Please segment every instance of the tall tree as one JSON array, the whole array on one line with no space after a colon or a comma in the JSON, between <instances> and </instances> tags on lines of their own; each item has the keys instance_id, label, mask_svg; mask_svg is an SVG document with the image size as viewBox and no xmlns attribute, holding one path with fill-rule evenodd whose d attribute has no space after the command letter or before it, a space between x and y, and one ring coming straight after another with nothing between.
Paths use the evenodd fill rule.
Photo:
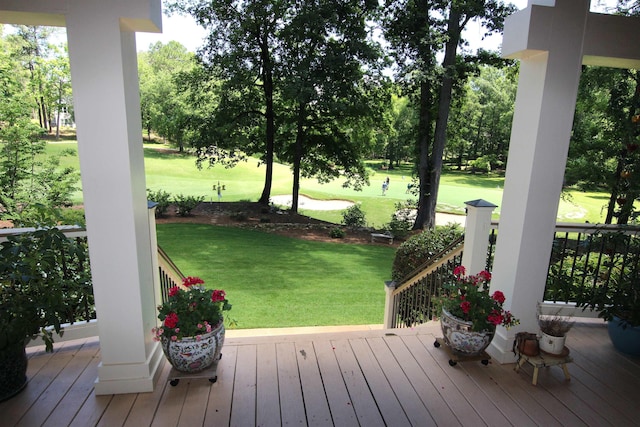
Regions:
<instances>
[{"instance_id":1,"label":"tall tree","mask_svg":"<svg viewBox=\"0 0 640 427\"><path fill-rule=\"evenodd\" d=\"M285 18L286 0L251 0L247 1L233 0L212 1L206 0L176 0L169 4L169 9L192 15L201 26L208 30L210 35L199 53L199 57L211 73L199 75L206 80L214 79L224 83L218 88L223 99L215 111L211 111L209 117L203 119L198 127L201 145L198 152L200 157L212 164L225 159L224 150L241 151L249 155L260 154L266 167L264 187L259 202L268 205L271 192L276 131L274 105L275 90L273 74L279 46L277 34ZM243 146L238 147L230 136L243 135Z\"/></svg>"},{"instance_id":2,"label":"tall tree","mask_svg":"<svg viewBox=\"0 0 640 427\"><path fill-rule=\"evenodd\" d=\"M420 72L409 74L405 71L400 75L421 81L419 103L421 112L418 132L419 161L418 174L420 185L417 216L413 229L435 226L435 213L444 148L446 143L446 132L454 85L461 83L468 74L469 63L481 63L492 58L482 53L474 57L458 58L458 47L465 44L461 34L468 23L474 20L480 21L488 33L501 30L505 16L515 9L511 6L504 6L501 1L487 0L455 0L450 2L422 0L388 0L387 4L392 13L388 14L385 23L385 33L392 46L401 70L407 66L410 70L416 69ZM435 53L444 46L442 66L436 70ZM434 98L438 101L437 113L429 110ZM407 63L406 58L414 59L414 63Z\"/></svg>"},{"instance_id":3,"label":"tall tree","mask_svg":"<svg viewBox=\"0 0 640 427\"><path fill-rule=\"evenodd\" d=\"M433 109L433 89L435 77L436 53L442 44L442 21L432 10L437 2L429 0L386 0L386 12L383 22L386 39L389 43L398 68L397 76L401 85L405 91L417 105L418 116L416 145L419 206L424 204L429 192L429 153L433 137L433 125L435 113ZM414 228L418 224L417 219Z\"/></svg>"},{"instance_id":4,"label":"tall tree","mask_svg":"<svg viewBox=\"0 0 640 427\"><path fill-rule=\"evenodd\" d=\"M40 126L44 129L51 130L49 120L49 113L47 107L45 87L47 82L46 75L45 63L51 49L51 45L48 40L52 32L51 28L46 27L28 26L21 25L16 27L17 29L16 33L10 36L11 42L16 47L15 54L24 65L23 66L29 71L31 84L30 90L37 106L38 118Z\"/></svg>"},{"instance_id":5,"label":"tall tree","mask_svg":"<svg viewBox=\"0 0 640 427\"><path fill-rule=\"evenodd\" d=\"M181 73L189 73L196 65L195 57L184 46L177 42L171 41L166 44L159 42L152 44L147 52L143 52L138 55L142 118L149 138L151 129L155 130L158 134L177 143L181 153L184 148L184 133L191 113L191 109L187 101L187 95L180 86Z\"/></svg>"},{"instance_id":6,"label":"tall tree","mask_svg":"<svg viewBox=\"0 0 640 427\"><path fill-rule=\"evenodd\" d=\"M346 178L345 185L353 185L357 188L368 182L365 168L362 160L372 138L355 138L366 127L372 128L381 110L376 110L384 101L384 91L378 81L376 72L380 71L381 49L372 41L366 23L377 11L377 2L364 2L357 0L312 0L301 2L292 2L288 13L290 17L280 34L282 46L281 91L285 110L283 116L284 137L293 143L285 146L281 156L290 161L293 169L292 210L297 211L300 177L305 176L315 176L322 182L342 176ZM365 67L371 74L365 76Z\"/></svg>"}]
</instances>

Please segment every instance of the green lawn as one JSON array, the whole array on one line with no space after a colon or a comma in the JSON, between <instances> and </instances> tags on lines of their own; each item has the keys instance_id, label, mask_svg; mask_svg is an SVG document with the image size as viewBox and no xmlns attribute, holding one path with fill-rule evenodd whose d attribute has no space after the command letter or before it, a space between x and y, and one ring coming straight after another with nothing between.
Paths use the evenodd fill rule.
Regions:
<instances>
[{"instance_id":1,"label":"green lawn","mask_svg":"<svg viewBox=\"0 0 640 427\"><path fill-rule=\"evenodd\" d=\"M160 152L156 151L157 144L145 145L145 163L147 188L166 191L173 195L181 194L205 197L207 201L218 200L212 188L213 184L224 183L223 201L258 200L263 187L265 168L253 157L233 168L218 167L197 169L194 156ZM411 168L408 164L391 171L381 170L378 162L369 162L370 184L360 191L342 187L342 180L337 180L322 185L313 179L302 179L300 192L311 197L322 199L345 199L360 203L370 226L380 227L391 219L395 204L414 197L406 193L407 184L411 182ZM474 175L464 172L444 170L442 176L438 199L438 211L463 214L465 209L464 202L481 198L498 205L494 217L499 218L504 178L499 176ZM604 221L604 208L608 198L606 193L569 191L570 201L560 200L558 215L558 221L598 223ZM290 195L292 190L292 177L290 167L282 164L274 164L272 195ZM321 219L338 223L342 220L342 211L311 211L300 209L301 213ZM74 141L47 145L50 152L58 152L65 148L78 149ZM63 165L79 166L77 157L63 158ZM390 187L383 197L380 185L387 176L390 180ZM81 193L77 192L74 201L81 202Z\"/></svg>"},{"instance_id":2,"label":"green lawn","mask_svg":"<svg viewBox=\"0 0 640 427\"><path fill-rule=\"evenodd\" d=\"M224 288L234 307L230 314L242 328L361 324L380 324L383 320L384 298L383 282L390 277L395 249L383 246L353 245L304 241L252 230L189 224L161 224L157 226L159 243L185 274L201 276L210 288ZM230 169L221 167L197 169L194 156L159 152L145 145L145 164L147 188L185 195L205 196L207 200L218 200L211 187L219 182L225 185L222 201L258 200L263 186L265 168L252 158ZM312 179L302 179L300 193L319 199L347 199L361 204L369 225L379 227L390 220L395 204L413 196L406 194L407 185L411 180L411 168L407 165L392 171L381 170L378 163L370 162L370 185L359 192L343 187L339 180L322 185ZM500 206L504 179L497 176L476 175L444 170L438 200L438 211L464 214L464 201L482 198ZM608 201L605 193L584 193L570 192L571 201L560 201L558 220L563 221L578 221L603 222L602 206ZM275 164L272 195L291 195L291 170L287 165ZM341 211L300 211L308 215L338 223L342 220ZM67 148L78 150L75 142L48 144L48 152L59 152ZM78 167L78 157L64 157L61 164ZM386 176L391 180L387 194L382 196L381 185ZM78 191L74 200L81 203L82 197Z\"/></svg>"},{"instance_id":3,"label":"green lawn","mask_svg":"<svg viewBox=\"0 0 640 427\"><path fill-rule=\"evenodd\" d=\"M367 245L353 245L305 241L259 231L208 225L178 224L158 224L157 229L159 244L186 275L201 276L209 288L225 290L233 308L228 315L236 320L239 328L255 328L301 326L363 324L380 324L383 320L385 294L383 282L389 279L395 250L391 247Z\"/></svg>"}]
</instances>

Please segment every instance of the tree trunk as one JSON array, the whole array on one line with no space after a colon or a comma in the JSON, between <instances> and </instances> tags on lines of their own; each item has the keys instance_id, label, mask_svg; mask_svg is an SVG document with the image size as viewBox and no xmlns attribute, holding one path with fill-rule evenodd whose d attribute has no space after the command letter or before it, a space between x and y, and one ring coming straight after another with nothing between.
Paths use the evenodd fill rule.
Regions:
<instances>
[{"instance_id":1,"label":"tree trunk","mask_svg":"<svg viewBox=\"0 0 640 427\"><path fill-rule=\"evenodd\" d=\"M418 136L419 158L418 173L419 183L418 206L416 218L413 226L413 230L423 229L426 221L427 221L429 186L428 172L429 168L429 147L431 139L431 124L432 120L431 113L431 108L432 98L430 81L427 80L421 83L420 90L420 110Z\"/></svg>"},{"instance_id":2,"label":"tree trunk","mask_svg":"<svg viewBox=\"0 0 640 427\"><path fill-rule=\"evenodd\" d=\"M303 149L304 137L304 122L306 111L304 104L300 104L298 110L297 128L294 152L293 171L293 178L292 199L291 212L296 213L298 212L299 189L300 185L300 173Z\"/></svg>"},{"instance_id":3,"label":"tree trunk","mask_svg":"<svg viewBox=\"0 0 640 427\"><path fill-rule=\"evenodd\" d=\"M624 149L623 152L618 160L616 171L615 170L614 184L611 190L610 198L608 204L607 213L604 224L612 224L613 217L615 212L616 205L616 201L618 197L618 189L620 185L621 176L624 166L624 162L622 157L624 156Z\"/></svg>"},{"instance_id":4,"label":"tree trunk","mask_svg":"<svg viewBox=\"0 0 640 427\"><path fill-rule=\"evenodd\" d=\"M59 81L59 96L57 106L56 127L56 132L55 139L58 140L60 139L60 117L61 113L62 95L62 81Z\"/></svg>"},{"instance_id":5,"label":"tree trunk","mask_svg":"<svg viewBox=\"0 0 640 427\"><path fill-rule=\"evenodd\" d=\"M263 89L265 98L266 140L265 155L264 162L266 166L265 179L263 190L258 203L269 205L273 176L273 168L275 144L275 115L273 101L273 83L272 66L269 49L268 42L265 36L262 43L263 77Z\"/></svg>"},{"instance_id":6,"label":"tree trunk","mask_svg":"<svg viewBox=\"0 0 640 427\"><path fill-rule=\"evenodd\" d=\"M430 185L430 192L428 200L425 226L432 229L435 225L435 219L438 193L443 161L443 155L447 137L446 132L451 103L453 84L456 72L455 68L456 62L456 53L461 31L460 22L461 15L452 2L449 16L447 34L449 37L445 46L445 55L443 61L443 65L444 73L439 93L438 108L438 114L435 128L433 149L431 157L431 168L429 173Z\"/></svg>"},{"instance_id":7,"label":"tree trunk","mask_svg":"<svg viewBox=\"0 0 640 427\"><path fill-rule=\"evenodd\" d=\"M429 166L429 148L432 137L431 129L432 121L432 85L430 77L423 77L424 80L420 83L420 91L418 133L417 145L419 154L418 165L418 204L416 218L412 228L414 230L423 229L427 219L428 208L429 184L428 174ZM425 69L432 71L434 67L434 61L431 44L425 42L420 49L419 56L425 64ZM429 11L429 2L419 2L424 20L422 24L426 33L430 32Z\"/></svg>"}]
</instances>

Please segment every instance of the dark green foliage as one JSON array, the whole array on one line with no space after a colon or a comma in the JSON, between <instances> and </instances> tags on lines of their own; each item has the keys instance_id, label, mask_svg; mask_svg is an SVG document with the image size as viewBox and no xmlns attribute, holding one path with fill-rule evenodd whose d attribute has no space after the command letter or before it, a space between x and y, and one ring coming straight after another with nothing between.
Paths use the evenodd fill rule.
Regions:
<instances>
[{"instance_id":1,"label":"dark green foliage","mask_svg":"<svg viewBox=\"0 0 640 427\"><path fill-rule=\"evenodd\" d=\"M95 317L93 293L86 241L82 239L68 239L57 227L9 237L0 247L0 283L1 287L0 308L0 350L12 344L23 343L29 338L41 333L46 344L47 351L52 351L52 331L44 328L51 326L59 333L61 324L81 319L88 320Z\"/></svg>"},{"instance_id":2,"label":"dark green foliage","mask_svg":"<svg viewBox=\"0 0 640 427\"><path fill-rule=\"evenodd\" d=\"M171 197L169 193L163 190L159 190L155 191L147 189L147 196L148 200L157 203L155 213L156 217L161 217L165 215L171 202Z\"/></svg>"},{"instance_id":3,"label":"dark green foliage","mask_svg":"<svg viewBox=\"0 0 640 427\"><path fill-rule=\"evenodd\" d=\"M395 212L391 215L391 219L389 223L385 224L385 230L397 238L403 238L408 235L412 225L411 217L411 213L416 207L414 202L410 201L405 201L404 203L400 202L395 204Z\"/></svg>"},{"instance_id":4,"label":"dark green foliage","mask_svg":"<svg viewBox=\"0 0 640 427\"><path fill-rule=\"evenodd\" d=\"M425 231L410 238L400 245L396 253L392 269L392 280L399 281L403 279L431 257L437 254L462 235L463 231L458 225L451 224L444 226L436 226L434 229Z\"/></svg>"},{"instance_id":5,"label":"dark green foliage","mask_svg":"<svg viewBox=\"0 0 640 427\"><path fill-rule=\"evenodd\" d=\"M615 317L621 318L628 326L640 326L640 238L620 232L612 233L598 232L579 245L574 242L561 243L564 248L554 248L545 294L545 298L563 301L572 301L582 308L589 308L599 312L599 316L606 320L611 320ZM564 258L559 254L564 251Z\"/></svg>"},{"instance_id":6,"label":"dark green foliage","mask_svg":"<svg viewBox=\"0 0 640 427\"><path fill-rule=\"evenodd\" d=\"M43 133L41 128L31 122L30 117L31 112L28 106L10 99L0 112L0 218L13 221L15 226L53 226L60 220L60 208L71 206L71 196L74 191L79 174L71 168L61 168L59 156L44 157L46 143L40 139ZM76 154L63 151L62 155Z\"/></svg>"},{"instance_id":7,"label":"dark green foliage","mask_svg":"<svg viewBox=\"0 0 640 427\"><path fill-rule=\"evenodd\" d=\"M331 229L329 233L329 236L333 238L344 238L346 234L346 233L342 228L338 227L335 227Z\"/></svg>"},{"instance_id":8,"label":"dark green foliage","mask_svg":"<svg viewBox=\"0 0 640 427\"><path fill-rule=\"evenodd\" d=\"M173 203L174 203L176 207L176 214L183 217L191 215L191 211L197 207L200 203L204 201L205 197L203 196L195 197L197 196L184 196L183 194L179 194L174 197Z\"/></svg>"},{"instance_id":9,"label":"dark green foliage","mask_svg":"<svg viewBox=\"0 0 640 427\"><path fill-rule=\"evenodd\" d=\"M345 226L357 228L366 226L365 214L362 210L359 205L355 204L342 212L343 219L342 222Z\"/></svg>"},{"instance_id":10,"label":"dark green foliage","mask_svg":"<svg viewBox=\"0 0 640 427\"><path fill-rule=\"evenodd\" d=\"M241 211L235 211L237 212L233 212L230 216L230 218L236 221L242 222L247 221L249 216L248 216L247 212Z\"/></svg>"}]
</instances>

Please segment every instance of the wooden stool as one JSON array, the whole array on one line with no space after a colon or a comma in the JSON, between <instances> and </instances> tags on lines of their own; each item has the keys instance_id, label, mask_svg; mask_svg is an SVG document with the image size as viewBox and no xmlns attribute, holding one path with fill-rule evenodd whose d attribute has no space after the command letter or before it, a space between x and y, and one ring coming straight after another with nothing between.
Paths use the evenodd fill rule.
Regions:
<instances>
[{"instance_id":1,"label":"wooden stool","mask_svg":"<svg viewBox=\"0 0 640 427\"><path fill-rule=\"evenodd\" d=\"M570 381L570 376L566 364L572 362L573 360L569 355L569 348L564 347L563 352L558 355L549 354L541 351L539 355L535 356L529 356L522 354L519 355L520 358L516 367L514 368L517 373L526 362L534 367L532 384L536 386L540 367L546 367L560 365L562 368L566 379Z\"/></svg>"}]
</instances>

